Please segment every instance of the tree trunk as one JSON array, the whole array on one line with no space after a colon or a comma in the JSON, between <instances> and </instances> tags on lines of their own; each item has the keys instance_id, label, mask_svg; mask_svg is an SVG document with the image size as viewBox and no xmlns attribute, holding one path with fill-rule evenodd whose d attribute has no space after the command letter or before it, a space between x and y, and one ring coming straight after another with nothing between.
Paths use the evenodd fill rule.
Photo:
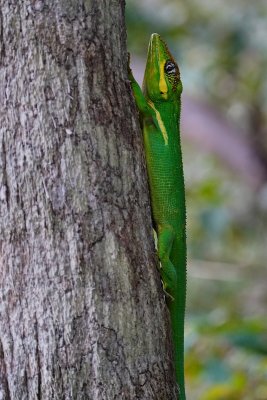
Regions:
<instances>
[{"instance_id":1,"label":"tree trunk","mask_svg":"<svg viewBox=\"0 0 267 400\"><path fill-rule=\"evenodd\" d=\"M0 286L0 400L49 399L153 399L165 400L176 399L169 330L169 322L155 258L151 229L150 213L141 137L126 72L126 39L123 1L63 0L32 1L0 0L0 108Z\"/></svg>"}]
</instances>

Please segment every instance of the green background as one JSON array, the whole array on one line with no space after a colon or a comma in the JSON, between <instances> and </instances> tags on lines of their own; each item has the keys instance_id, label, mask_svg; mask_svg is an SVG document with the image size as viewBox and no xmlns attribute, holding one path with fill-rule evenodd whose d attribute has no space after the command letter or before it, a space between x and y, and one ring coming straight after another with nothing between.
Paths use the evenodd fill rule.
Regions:
<instances>
[{"instance_id":1,"label":"green background","mask_svg":"<svg viewBox=\"0 0 267 400\"><path fill-rule=\"evenodd\" d=\"M256 188L212 151L207 151L207 146L196 145L186 136L182 136L187 199L188 243L188 292L186 326L186 362L185 369L188 400L267 400L267 278L266 269L267 247L267 183L262 180ZM149 36L154 32L161 34L180 66L185 95L208 108L210 113L218 114L223 122L237 128L238 135L253 147L267 173L267 134L266 130L267 104L267 4L265 0L250 1L244 0L229 1L215 0L189 0L185 2L174 0L128 0L126 13L128 36L128 48L131 54L133 66L144 66Z\"/></svg>"}]
</instances>

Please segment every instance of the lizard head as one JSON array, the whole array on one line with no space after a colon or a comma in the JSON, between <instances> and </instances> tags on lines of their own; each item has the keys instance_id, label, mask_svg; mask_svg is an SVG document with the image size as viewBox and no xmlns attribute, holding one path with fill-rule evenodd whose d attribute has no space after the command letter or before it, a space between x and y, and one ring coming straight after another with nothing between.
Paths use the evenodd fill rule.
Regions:
<instances>
[{"instance_id":1,"label":"lizard head","mask_svg":"<svg viewBox=\"0 0 267 400\"><path fill-rule=\"evenodd\" d=\"M160 101L169 101L178 98L182 91L182 84L180 78L180 73L179 68L168 49L165 43L157 33L152 34L149 44L147 60L143 84L143 89L145 96L155 102Z\"/></svg>"}]
</instances>

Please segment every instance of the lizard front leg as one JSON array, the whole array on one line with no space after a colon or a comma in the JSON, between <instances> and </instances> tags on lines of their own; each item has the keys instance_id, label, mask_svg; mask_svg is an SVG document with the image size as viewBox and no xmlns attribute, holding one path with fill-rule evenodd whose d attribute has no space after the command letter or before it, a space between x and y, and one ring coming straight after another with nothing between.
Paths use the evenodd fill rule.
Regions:
<instances>
[{"instance_id":1,"label":"lizard front leg","mask_svg":"<svg viewBox=\"0 0 267 400\"><path fill-rule=\"evenodd\" d=\"M147 120L150 120L152 125L154 125L155 129L160 130L156 116L156 115L153 109L149 106L148 102L143 93L139 85L135 79L129 64L130 60L130 56L128 53L128 75L130 82L135 101L136 105L141 116L141 119L147 118Z\"/></svg>"}]
</instances>

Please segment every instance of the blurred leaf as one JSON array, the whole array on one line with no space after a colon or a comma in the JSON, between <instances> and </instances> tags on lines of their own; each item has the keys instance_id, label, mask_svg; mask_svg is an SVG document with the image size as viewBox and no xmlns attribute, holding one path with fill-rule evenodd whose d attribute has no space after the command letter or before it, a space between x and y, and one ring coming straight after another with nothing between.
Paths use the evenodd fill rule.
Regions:
<instances>
[{"instance_id":1,"label":"blurred leaf","mask_svg":"<svg viewBox=\"0 0 267 400\"><path fill-rule=\"evenodd\" d=\"M267 336L265 335L257 335L247 332L243 330L243 331L233 333L228 335L228 339L232 345L240 347L244 347L246 349L260 354L267 355Z\"/></svg>"},{"instance_id":2,"label":"blurred leaf","mask_svg":"<svg viewBox=\"0 0 267 400\"><path fill-rule=\"evenodd\" d=\"M200 399L203 400L239 400L244 397L242 397L244 393L245 382L245 378L242 374L238 374L232 378L228 383L215 384L210 388L202 395Z\"/></svg>"},{"instance_id":3,"label":"blurred leaf","mask_svg":"<svg viewBox=\"0 0 267 400\"><path fill-rule=\"evenodd\" d=\"M217 358L210 358L207 363L205 367L205 372L207 375L208 380L212 381L214 383L220 383L224 382L229 381L232 375L231 370L227 364L222 360Z\"/></svg>"}]
</instances>

